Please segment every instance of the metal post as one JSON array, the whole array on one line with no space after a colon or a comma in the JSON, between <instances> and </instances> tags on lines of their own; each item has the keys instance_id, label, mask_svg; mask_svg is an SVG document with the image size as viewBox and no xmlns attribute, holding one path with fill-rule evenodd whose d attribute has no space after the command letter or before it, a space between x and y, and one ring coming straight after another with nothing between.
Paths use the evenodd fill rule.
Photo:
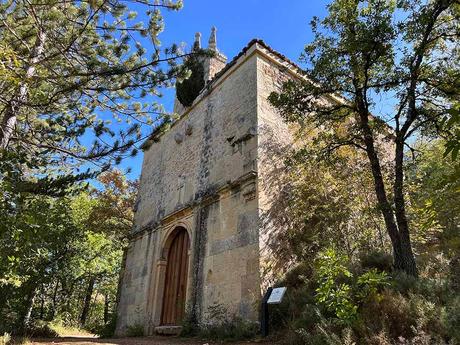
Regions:
<instances>
[{"instance_id":1,"label":"metal post","mask_svg":"<svg viewBox=\"0 0 460 345\"><path fill-rule=\"evenodd\" d=\"M267 303L273 289L272 287L269 287L262 300L261 307L261 316L260 329L262 337L267 337L269 333L269 316L268 303Z\"/></svg>"}]
</instances>

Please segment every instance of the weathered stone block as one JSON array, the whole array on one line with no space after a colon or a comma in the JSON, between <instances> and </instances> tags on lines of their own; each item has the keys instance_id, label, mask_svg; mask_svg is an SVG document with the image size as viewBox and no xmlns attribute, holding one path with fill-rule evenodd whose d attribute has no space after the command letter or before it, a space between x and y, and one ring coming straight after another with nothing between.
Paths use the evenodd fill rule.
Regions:
<instances>
[{"instance_id":1,"label":"weathered stone block","mask_svg":"<svg viewBox=\"0 0 460 345\"><path fill-rule=\"evenodd\" d=\"M263 211L271 208L274 192L267 182L283 168L283 154L293 141L288 127L266 99L271 92L279 89L283 81L293 77L295 67L261 42L253 41L236 59L225 67L221 57L206 62L206 75L216 77L212 79L190 107L185 108L176 102L175 109L181 117L164 134L149 142L149 146L145 149L133 232L124 267L118 307L117 333L122 334L130 324L142 323L150 334L161 324L164 301L167 295L167 276L173 266L178 264L167 258L178 229L187 233L189 245L186 249L186 275L185 298L189 310L200 320L204 318L209 307L218 303L245 318L254 320L258 318L257 304L262 293L263 281L261 274L265 260L264 239L271 230L262 228Z\"/></svg>"}]
</instances>

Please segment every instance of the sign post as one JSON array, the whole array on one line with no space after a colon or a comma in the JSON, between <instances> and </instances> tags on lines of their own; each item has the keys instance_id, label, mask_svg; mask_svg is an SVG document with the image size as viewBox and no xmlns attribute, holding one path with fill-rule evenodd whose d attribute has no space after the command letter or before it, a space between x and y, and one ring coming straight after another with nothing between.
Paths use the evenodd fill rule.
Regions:
<instances>
[{"instance_id":1,"label":"sign post","mask_svg":"<svg viewBox=\"0 0 460 345\"><path fill-rule=\"evenodd\" d=\"M269 287L262 300L261 309L261 333L262 337L268 336L269 332L269 311L268 304L277 304L281 303L283 297L287 287L283 287L275 288Z\"/></svg>"},{"instance_id":2,"label":"sign post","mask_svg":"<svg viewBox=\"0 0 460 345\"><path fill-rule=\"evenodd\" d=\"M262 337L264 337L268 336L269 321L268 302L270 296L273 289L272 287L269 287L262 300L261 307L261 333Z\"/></svg>"}]
</instances>

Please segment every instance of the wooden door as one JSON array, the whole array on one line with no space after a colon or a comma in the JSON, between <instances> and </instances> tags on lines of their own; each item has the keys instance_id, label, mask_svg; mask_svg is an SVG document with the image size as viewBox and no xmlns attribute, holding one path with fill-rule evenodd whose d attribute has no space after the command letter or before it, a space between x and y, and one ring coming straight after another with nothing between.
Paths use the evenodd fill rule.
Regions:
<instances>
[{"instance_id":1,"label":"wooden door","mask_svg":"<svg viewBox=\"0 0 460 345\"><path fill-rule=\"evenodd\" d=\"M189 235L185 229L181 229L175 234L168 252L166 269L165 284L161 322L162 325L180 325L184 315L185 309L188 266Z\"/></svg>"}]
</instances>

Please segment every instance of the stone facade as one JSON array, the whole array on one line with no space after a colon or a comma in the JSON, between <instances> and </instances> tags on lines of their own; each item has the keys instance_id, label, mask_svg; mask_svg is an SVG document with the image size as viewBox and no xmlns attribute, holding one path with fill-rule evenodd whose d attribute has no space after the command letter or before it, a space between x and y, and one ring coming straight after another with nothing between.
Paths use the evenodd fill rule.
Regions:
<instances>
[{"instance_id":1,"label":"stone facade","mask_svg":"<svg viewBox=\"0 0 460 345\"><path fill-rule=\"evenodd\" d=\"M282 171L282 151L293 142L289 129L280 116L269 104L267 98L271 91L277 90L287 78L297 77L296 68L293 64L260 41L254 40L226 66L224 56L220 53L205 61L207 85L191 106L185 109L176 101L176 110L181 116L168 131L155 135L146 143L134 226L121 278L117 325L117 334L123 334L130 325L144 325L146 334L152 334L160 324L164 295L168 245L170 237L178 227L186 229L190 240L186 295L187 311L200 320L205 320L209 307L219 304L229 311L251 320L258 320L258 308L263 286L263 270L267 262L264 241L270 232L270 222L262 219L264 212L270 208L271 199L277 188L268 181ZM209 46L217 51L214 30Z\"/></svg>"}]
</instances>

